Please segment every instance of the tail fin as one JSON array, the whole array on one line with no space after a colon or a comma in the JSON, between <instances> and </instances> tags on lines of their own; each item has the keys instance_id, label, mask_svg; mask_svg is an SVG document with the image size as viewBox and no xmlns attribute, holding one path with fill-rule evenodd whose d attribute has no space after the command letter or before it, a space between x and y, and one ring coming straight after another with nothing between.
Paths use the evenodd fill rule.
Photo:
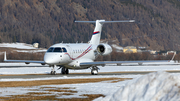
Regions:
<instances>
[{"instance_id":1,"label":"tail fin","mask_svg":"<svg viewBox=\"0 0 180 101\"><path fill-rule=\"evenodd\" d=\"M109 21L101 20L98 20L94 21L74 21L76 22L89 23L96 23L96 25L92 36L90 42L90 44L93 44L98 45L100 43L100 39L102 30L102 27L104 23L109 23L122 22L135 22L135 20L130 20L116 21Z\"/></svg>"}]
</instances>

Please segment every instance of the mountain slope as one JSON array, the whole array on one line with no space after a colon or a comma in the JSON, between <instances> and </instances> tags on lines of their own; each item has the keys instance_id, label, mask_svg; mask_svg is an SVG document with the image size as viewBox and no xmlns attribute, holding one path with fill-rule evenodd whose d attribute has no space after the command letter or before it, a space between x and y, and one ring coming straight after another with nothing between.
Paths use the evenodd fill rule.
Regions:
<instances>
[{"instance_id":1,"label":"mountain slope","mask_svg":"<svg viewBox=\"0 0 180 101\"><path fill-rule=\"evenodd\" d=\"M94 20L98 19L113 20L122 20L133 19L137 21L134 23L128 23L106 24L104 25L102 35L102 39L118 39L120 43L117 44L124 46L130 45L137 46L141 46L150 47L151 49L162 50L179 50L180 36L179 32L180 18L180 0L115 0L52 0L0 0L0 42L21 42L32 43L36 42L40 43L40 47L48 47L52 44L60 42L74 42L79 41L88 42L90 39L94 28L94 24L88 24L74 23L75 20Z\"/></svg>"}]
</instances>

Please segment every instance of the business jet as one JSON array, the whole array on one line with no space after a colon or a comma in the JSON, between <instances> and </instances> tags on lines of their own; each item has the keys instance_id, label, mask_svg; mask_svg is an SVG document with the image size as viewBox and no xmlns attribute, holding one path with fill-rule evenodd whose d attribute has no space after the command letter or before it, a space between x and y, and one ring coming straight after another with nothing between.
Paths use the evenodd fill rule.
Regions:
<instances>
[{"instance_id":1,"label":"business jet","mask_svg":"<svg viewBox=\"0 0 180 101\"><path fill-rule=\"evenodd\" d=\"M95 23L95 28L92 36L90 41L87 43L74 43L70 44L60 43L52 45L47 51L44 56L44 61L40 61L22 60L7 60L6 55L6 51L4 54L4 61L7 62L22 62L27 64L32 63L38 63L44 65L46 64L53 68L52 69L50 73L50 74L55 75L56 73L55 68L58 67L61 69L61 74L69 74L69 69L73 69L75 70L82 69L86 69L90 68L91 70L91 74L94 75L98 74L98 72L99 68L96 66L104 66L107 64L113 64L132 63L137 63L141 64L145 62L168 62L167 60L157 61L133 61L93 61L100 55L107 55L111 53L113 51L112 50L111 46L105 43L100 43L100 39L102 30L103 24L109 23L126 22L135 22L134 20L130 20L114 21L97 20L95 21L76 21L74 22L83 23Z\"/></svg>"}]
</instances>

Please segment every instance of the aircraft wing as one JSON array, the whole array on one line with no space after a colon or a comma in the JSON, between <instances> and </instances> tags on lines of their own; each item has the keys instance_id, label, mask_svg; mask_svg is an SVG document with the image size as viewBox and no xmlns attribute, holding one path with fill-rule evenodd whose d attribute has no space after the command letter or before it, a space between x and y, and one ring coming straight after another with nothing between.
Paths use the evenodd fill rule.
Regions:
<instances>
[{"instance_id":1,"label":"aircraft wing","mask_svg":"<svg viewBox=\"0 0 180 101\"><path fill-rule=\"evenodd\" d=\"M160 62L158 63L163 62L170 62L170 60L145 60L143 61L102 61L92 62L88 62L80 63L80 66L105 66L107 64L121 64L132 63L136 63L140 64L145 63L156 63Z\"/></svg>"},{"instance_id":2,"label":"aircraft wing","mask_svg":"<svg viewBox=\"0 0 180 101\"><path fill-rule=\"evenodd\" d=\"M17 62L29 64L30 63L38 63L43 65L47 64L43 61L37 61L25 60L7 60L6 53L5 51L4 56L4 62Z\"/></svg>"},{"instance_id":3,"label":"aircraft wing","mask_svg":"<svg viewBox=\"0 0 180 101\"><path fill-rule=\"evenodd\" d=\"M29 63L33 63L46 64L44 61L37 61L25 60L4 60L4 62L17 62L29 64Z\"/></svg>"}]
</instances>

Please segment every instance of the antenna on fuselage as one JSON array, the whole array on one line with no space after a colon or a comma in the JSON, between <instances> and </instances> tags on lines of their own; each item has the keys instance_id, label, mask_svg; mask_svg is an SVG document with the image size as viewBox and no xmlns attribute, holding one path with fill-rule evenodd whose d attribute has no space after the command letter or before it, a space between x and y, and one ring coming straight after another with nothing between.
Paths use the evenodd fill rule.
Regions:
<instances>
[{"instance_id":1,"label":"antenna on fuselage","mask_svg":"<svg viewBox=\"0 0 180 101\"><path fill-rule=\"evenodd\" d=\"M96 23L95 28L93 33L93 37L92 35L90 42L89 40L89 44L93 44L98 45L100 43L100 39L102 30L102 27L104 23L110 23L123 22L135 22L135 20L128 20L114 21L109 21L101 20L97 20L95 21L76 21L74 22L87 23Z\"/></svg>"}]
</instances>

